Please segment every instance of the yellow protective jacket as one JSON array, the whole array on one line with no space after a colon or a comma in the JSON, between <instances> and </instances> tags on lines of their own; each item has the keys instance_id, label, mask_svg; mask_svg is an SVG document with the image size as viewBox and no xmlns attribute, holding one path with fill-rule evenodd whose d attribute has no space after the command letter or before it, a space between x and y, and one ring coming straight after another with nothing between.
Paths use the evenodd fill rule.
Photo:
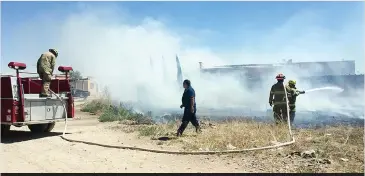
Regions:
<instances>
[{"instance_id":1,"label":"yellow protective jacket","mask_svg":"<svg viewBox=\"0 0 365 176\"><path fill-rule=\"evenodd\" d=\"M288 85L286 85L287 92L288 94L289 106L295 106L296 100L296 98L299 94L300 96L300 91L298 91L295 87L291 87Z\"/></svg>"}]
</instances>

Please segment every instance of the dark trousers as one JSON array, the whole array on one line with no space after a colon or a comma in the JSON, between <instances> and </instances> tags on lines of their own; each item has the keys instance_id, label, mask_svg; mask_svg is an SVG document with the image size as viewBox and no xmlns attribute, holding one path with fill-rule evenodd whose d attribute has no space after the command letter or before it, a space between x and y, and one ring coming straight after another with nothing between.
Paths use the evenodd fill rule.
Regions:
<instances>
[{"instance_id":1,"label":"dark trousers","mask_svg":"<svg viewBox=\"0 0 365 176\"><path fill-rule=\"evenodd\" d=\"M295 111L290 111L290 122L292 125L295 117Z\"/></svg>"},{"instance_id":2,"label":"dark trousers","mask_svg":"<svg viewBox=\"0 0 365 176\"><path fill-rule=\"evenodd\" d=\"M283 123L281 122L287 123L287 109L286 105L275 105L273 109L274 113L274 118L276 123ZM295 116L295 106L290 106L289 109L289 115L290 123L292 124L294 120Z\"/></svg>"},{"instance_id":3,"label":"dark trousers","mask_svg":"<svg viewBox=\"0 0 365 176\"><path fill-rule=\"evenodd\" d=\"M287 120L287 108L285 104L281 104L277 105L274 105L273 109L274 115L274 119L277 125L278 124L284 122L288 121Z\"/></svg>"},{"instance_id":4,"label":"dark trousers","mask_svg":"<svg viewBox=\"0 0 365 176\"><path fill-rule=\"evenodd\" d=\"M295 104L294 106L290 106L289 108L290 122L292 125L296 114L296 109Z\"/></svg>"},{"instance_id":5,"label":"dark trousers","mask_svg":"<svg viewBox=\"0 0 365 176\"><path fill-rule=\"evenodd\" d=\"M184 110L184 114L182 120L182 122L178 130L178 133L182 134L186 128L190 121L196 128L199 128L199 123L196 116L196 108L194 109L194 113L192 113L190 109L185 108Z\"/></svg>"}]
</instances>

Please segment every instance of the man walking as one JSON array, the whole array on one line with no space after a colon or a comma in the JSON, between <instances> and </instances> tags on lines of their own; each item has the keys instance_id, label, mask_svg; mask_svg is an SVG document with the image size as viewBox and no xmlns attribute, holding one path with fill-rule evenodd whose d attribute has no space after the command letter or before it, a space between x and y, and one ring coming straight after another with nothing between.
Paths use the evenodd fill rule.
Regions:
<instances>
[{"instance_id":1,"label":"man walking","mask_svg":"<svg viewBox=\"0 0 365 176\"><path fill-rule=\"evenodd\" d=\"M182 123L179 128L177 132L177 136L181 136L186 128L189 122L190 122L195 126L197 134L199 132L201 132L201 129L198 121L196 115L196 107L195 96L195 92L191 85L191 82L188 80L184 80L183 82L184 92L182 98L182 105L179 107L182 108L184 107L184 113L182 121Z\"/></svg>"}]
</instances>

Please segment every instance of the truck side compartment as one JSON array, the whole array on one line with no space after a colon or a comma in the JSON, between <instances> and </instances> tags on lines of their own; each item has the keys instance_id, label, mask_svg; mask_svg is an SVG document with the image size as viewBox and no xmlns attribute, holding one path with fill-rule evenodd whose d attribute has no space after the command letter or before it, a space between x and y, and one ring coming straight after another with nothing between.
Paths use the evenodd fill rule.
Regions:
<instances>
[{"instance_id":1,"label":"truck side compartment","mask_svg":"<svg viewBox=\"0 0 365 176\"><path fill-rule=\"evenodd\" d=\"M19 70L24 70L27 66L22 63L9 63L9 67L16 70L16 76L6 75L1 75L1 126L3 131L3 127L13 125L19 127L27 124L32 131L44 132L52 130L55 122L66 118L65 109L66 108L68 118L74 118L74 102L71 92L71 87L68 79L52 79L50 89L62 99L62 102L56 97L47 98L39 97L41 90L42 81L39 79L31 78L27 77L21 78ZM69 71L72 70L72 67L59 67L59 71L66 73L66 78ZM8 127L4 128L4 129L8 129Z\"/></svg>"}]
</instances>

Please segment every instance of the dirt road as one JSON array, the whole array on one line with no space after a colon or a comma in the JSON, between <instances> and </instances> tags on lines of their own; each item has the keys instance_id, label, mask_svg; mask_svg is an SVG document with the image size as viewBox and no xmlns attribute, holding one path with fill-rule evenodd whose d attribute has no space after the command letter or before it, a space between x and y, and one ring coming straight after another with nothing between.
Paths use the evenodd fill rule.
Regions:
<instances>
[{"instance_id":1,"label":"dirt road","mask_svg":"<svg viewBox=\"0 0 365 176\"><path fill-rule=\"evenodd\" d=\"M46 134L36 134L30 133L27 127L17 128L12 126L12 131L9 136L1 139L1 172L26 172L30 173L41 172L76 173L91 172L105 173L108 172L150 172L155 173L166 172L184 173L188 172L193 173L202 172L206 173L219 172L318 172L349 172L348 168L352 168L358 172L363 172L363 161L353 159L351 163L340 160L332 159L331 163L320 163L316 158L288 157L291 152L290 148L285 149L281 148L254 152L248 152L240 154L224 155L195 156L191 155L176 155L152 153L140 151L127 150L107 148L77 143L71 143L64 140L61 137L64 127L64 122L57 123L53 132ZM179 151L183 148L177 143L170 145L169 141L165 141L153 140L149 137L140 137L137 133L127 130L133 126L111 123L99 123L96 117L76 110L76 118L68 123L67 138L112 145L118 145L156 149ZM315 137L317 142L324 137L323 135ZM349 147L356 151L357 148L351 144ZM335 154L342 155L343 151L336 151ZM344 158L353 158L344 154ZM310 150L313 147L309 147L304 150ZM309 139L305 138L305 141L307 144ZM324 147L330 143L324 143ZM328 156L330 159L335 157ZM181 138L182 141L187 138Z\"/></svg>"},{"instance_id":2,"label":"dirt road","mask_svg":"<svg viewBox=\"0 0 365 176\"><path fill-rule=\"evenodd\" d=\"M9 135L12 137L3 138L1 143L2 153L2 172L83 172L250 172L244 163L250 163L250 161L231 161L225 156L182 156L163 154L151 153L139 151L112 149L67 142L60 138L64 127L62 122L57 124L52 133L47 135L34 135L25 127L20 128L12 127L13 132ZM71 138L104 143L115 145L125 145L154 148L162 147L152 142L147 142L128 133L117 131L109 130L104 126L109 125L98 123L95 117L90 117L79 113L76 117L81 117L81 119L69 122L68 135Z\"/></svg>"}]
</instances>

